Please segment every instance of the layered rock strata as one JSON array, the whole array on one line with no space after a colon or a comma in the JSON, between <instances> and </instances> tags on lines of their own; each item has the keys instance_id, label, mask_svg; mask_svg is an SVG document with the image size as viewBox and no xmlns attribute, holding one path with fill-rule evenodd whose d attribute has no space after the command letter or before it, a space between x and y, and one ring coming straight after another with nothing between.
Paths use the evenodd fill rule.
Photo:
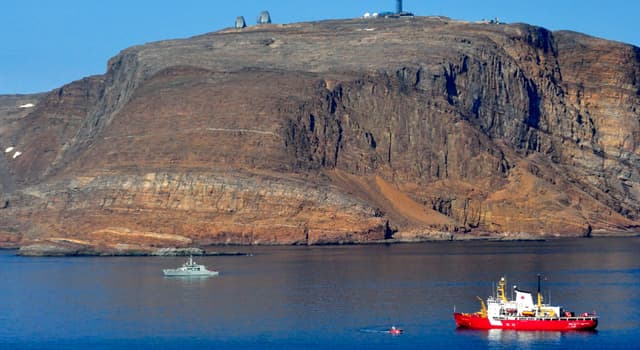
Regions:
<instances>
[{"instance_id":1,"label":"layered rock strata","mask_svg":"<svg viewBox=\"0 0 640 350\"><path fill-rule=\"evenodd\" d=\"M459 239L489 236L521 237L574 236L636 232L639 220L640 48L568 32L554 32L524 24L474 24L442 18L362 19L262 26L219 31L187 39L158 42L129 48L110 60L105 75L85 78L44 95L24 96L35 105L25 109L15 96L0 97L0 147L20 149L20 157L6 151L0 162L3 192L0 207L0 244L7 246L64 242L117 251L211 244L313 244L374 242L384 240Z\"/></svg>"}]
</instances>

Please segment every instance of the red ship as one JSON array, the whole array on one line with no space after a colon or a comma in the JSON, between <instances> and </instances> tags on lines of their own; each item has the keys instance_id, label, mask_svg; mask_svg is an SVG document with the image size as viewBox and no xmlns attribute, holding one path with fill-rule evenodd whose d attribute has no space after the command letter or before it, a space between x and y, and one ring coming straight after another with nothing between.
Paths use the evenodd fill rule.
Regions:
<instances>
[{"instance_id":1,"label":"red ship","mask_svg":"<svg viewBox=\"0 0 640 350\"><path fill-rule=\"evenodd\" d=\"M538 284L537 303L534 304L531 292L520 290L514 286L515 300L508 300L505 294L506 282L504 276L500 280L497 287L497 295L488 297L486 306L482 299L478 297L481 303L481 311L474 313L460 313L454 312L454 318L457 326L461 328L478 329L494 329L540 331L555 331L594 330L598 323L598 317L593 313L584 313L576 315L572 312L565 310L560 306L554 306L542 303L542 296L540 292L540 276L538 276Z\"/></svg>"}]
</instances>

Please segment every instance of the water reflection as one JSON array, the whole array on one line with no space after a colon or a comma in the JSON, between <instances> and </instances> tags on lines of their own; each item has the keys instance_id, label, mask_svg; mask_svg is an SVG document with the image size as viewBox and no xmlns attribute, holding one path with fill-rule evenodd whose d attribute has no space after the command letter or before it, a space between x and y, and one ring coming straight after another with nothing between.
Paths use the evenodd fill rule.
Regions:
<instances>
[{"instance_id":1,"label":"water reflection","mask_svg":"<svg viewBox=\"0 0 640 350\"><path fill-rule=\"evenodd\" d=\"M460 328L456 330L456 334L465 335L479 338L487 342L491 348L510 348L515 346L519 348L527 348L531 345L543 345L548 346L561 345L566 338L571 338L574 340L587 340L591 337L595 338L598 333L596 330L582 331L570 331L566 332L554 331L520 331L493 329L489 330L476 330Z\"/></svg>"},{"instance_id":2,"label":"water reflection","mask_svg":"<svg viewBox=\"0 0 640 350\"><path fill-rule=\"evenodd\" d=\"M559 343L562 332L544 331L546 332L524 331L513 331L493 329L486 332L486 336L490 343L517 343L520 345L529 344L533 342L538 342L542 341L554 343Z\"/></svg>"}]
</instances>

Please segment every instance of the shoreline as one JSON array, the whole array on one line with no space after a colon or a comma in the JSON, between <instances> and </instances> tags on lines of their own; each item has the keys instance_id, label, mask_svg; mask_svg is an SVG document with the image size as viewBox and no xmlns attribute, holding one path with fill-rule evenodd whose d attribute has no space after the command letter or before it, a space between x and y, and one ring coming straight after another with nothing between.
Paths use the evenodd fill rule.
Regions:
<instances>
[{"instance_id":1,"label":"shoreline","mask_svg":"<svg viewBox=\"0 0 640 350\"><path fill-rule=\"evenodd\" d=\"M183 248L173 247L157 248L153 249L149 247L126 250L117 250L105 247L93 246L82 246L49 242L41 242L19 247L0 247L0 250L15 250L17 256L34 257L118 257L152 256L163 257L188 256L251 256L252 254L239 251L213 251L217 248L229 248L234 247L240 250L244 247L314 247L341 246L350 245L354 246L433 243L440 242L475 242L479 241L494 242L533 242L558 241L570 239L609 239L632 238L640 237L640 233L623 233L619 232L608 234L599 233L588 236L560 236L554 235L536 236L524 234L508 235L465 235L445 234L408 238L396 238L384 240L365 242L337 242L314 244L251 244L247 245L235 244L212 244Z\"/></svg>"}]
</instances>

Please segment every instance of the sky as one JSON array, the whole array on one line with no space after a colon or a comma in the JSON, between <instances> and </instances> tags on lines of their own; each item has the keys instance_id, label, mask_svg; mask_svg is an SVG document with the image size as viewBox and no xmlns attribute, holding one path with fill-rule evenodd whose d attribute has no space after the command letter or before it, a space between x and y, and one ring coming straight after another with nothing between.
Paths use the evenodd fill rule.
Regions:
<instances>
[{"instance_id":1,"label":"sky","mask_svg":"<svg viewBox=\"0 0 640 350\"><path fill-rule=\"evenodd\" d=\"M268 9L274 23L289 23L359 17L366 12L391 11L395 9L395 0L324 0L320 1L302 0L155 0L5 0L0 3L0 94L23 94L49 91L83 77L104 73L108 59L127 47L167 39L183 38L232 27L237 16L244 16L248 24L254 24L259 13ZM498 18L505 23L523 22L540 26L553 30L572 30L599 37L640 46L640 0L610 0L606 1L586 0L404 0L404 9L420 16L439 15L461 20L474 20Z\"/></svg>"}]
</instances>

